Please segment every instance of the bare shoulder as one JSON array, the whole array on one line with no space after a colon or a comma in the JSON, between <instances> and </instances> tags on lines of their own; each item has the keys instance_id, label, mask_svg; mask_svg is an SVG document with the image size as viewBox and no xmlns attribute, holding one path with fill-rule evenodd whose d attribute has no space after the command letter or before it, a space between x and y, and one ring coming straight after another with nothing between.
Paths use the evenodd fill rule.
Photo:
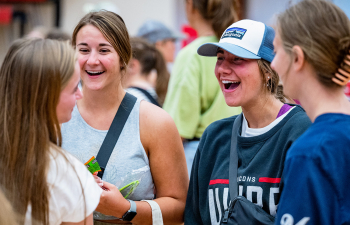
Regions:
<instances>
[{"instance_id":1,"label":"bare shoulder","mask_svg":"<svg viewBox=\"0 0 350 225\"><path fill-rule=\"evenodd\" d=\"M162 142L168 142L169 144L175 141L181 143L181 139L175 124L173 120L169 114L164 110L162 108L158 107L151 103L142 100L140 107L140 131L141 141L146 151L152 148L152 146L156 145Z\"/></svg>"},{"instance_id":2,"label":"bare shoulder","mask_svg":"<svg viewBox=\"0 0 350 225\"><path fill-rule=\"evenodd\" d=\"M163 109L151 103L144 101L142 101L140 107L140 122L141 126L144 126L148 128L146 129L158 129L164 127L171 126L167 128L169 128L176 127L174 122L170 115Z\"/></svg>"}]
</instances>

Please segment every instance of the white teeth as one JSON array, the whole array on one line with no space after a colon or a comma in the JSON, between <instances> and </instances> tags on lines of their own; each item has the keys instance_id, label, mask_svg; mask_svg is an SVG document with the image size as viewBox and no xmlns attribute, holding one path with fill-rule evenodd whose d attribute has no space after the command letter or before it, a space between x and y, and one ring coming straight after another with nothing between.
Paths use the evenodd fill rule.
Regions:
<instances>
[{"instance_id":1,"label":"white teeth","mask_svg":"<svg viewBox=\"0 0 350 225\"><path fill-rule=\"evenodd\" d=\"M103 71L87 71L88 73L93 74L99 74L105 72Z\"/></svg>"},{"instance_id":2,"label":"white teeth","mask_svg":"<svg viewBox=\"0 0 350 225\"><path fill-rule=\"evenodd\" d=\"M224 84L235 83L239 83L241 82L236 82L232 81L222 80L223 85Z\"/></svg>"}]
</instances>

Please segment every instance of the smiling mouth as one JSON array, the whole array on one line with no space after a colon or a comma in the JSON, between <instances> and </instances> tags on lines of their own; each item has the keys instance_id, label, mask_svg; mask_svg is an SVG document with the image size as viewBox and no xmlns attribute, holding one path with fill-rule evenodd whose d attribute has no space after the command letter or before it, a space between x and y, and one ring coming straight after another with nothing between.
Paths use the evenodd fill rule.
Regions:
<instances>
[{"instance_id":1,"label":"smiling mouth","mask_svg":"<svg viewBox=\"0 0 350 225\"><path fill-rule=\"evenodd\" d=\"M224 85L225 90L233 90L237 88L240 84L241 82L225 81L223 80L222 82Z\"/></svg>"},{"instance_id":2,"label":"smiling mouth","mask_svg":"<svg viewBox=\"0 0 350 225\"><path fill-rule=\"evenodd\" d=\"M87 71L86 69L86 73L91 76L97 76L102 74L106 71Z\"/></svg>"}]
</instances>

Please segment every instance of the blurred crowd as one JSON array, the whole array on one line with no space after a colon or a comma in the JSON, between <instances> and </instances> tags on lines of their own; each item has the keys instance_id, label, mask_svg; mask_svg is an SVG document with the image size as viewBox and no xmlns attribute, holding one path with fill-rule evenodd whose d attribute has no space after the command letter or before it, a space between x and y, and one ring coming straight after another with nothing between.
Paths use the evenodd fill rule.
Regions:
<instances>
[{"instance_id":1,"label":"blurred crowd","mask_svg":"<svg viewBox=\"0 0 350 225\"><path fill-rule=\"evenodd\" d=\"M185 0L185 9L188 23L196 36L177 52L177 45L187 37L167 27L162 21L147 20L139 28L135 36L131 36L122 17L115 12L108 10L91 11L82 17L70 35L58 28L50 29L38 27L11 44L0 69L0 167L5 173L0 178L0 200L4 208L0 212L0 224L97 224L264 224L350 224L350 195L347 189L350 175L350 20L338 6L328 0L303 0L289 5L287 9L277 15L273 26L257 21L244 18L240 0Z\"/></svg>"}]
</instances>

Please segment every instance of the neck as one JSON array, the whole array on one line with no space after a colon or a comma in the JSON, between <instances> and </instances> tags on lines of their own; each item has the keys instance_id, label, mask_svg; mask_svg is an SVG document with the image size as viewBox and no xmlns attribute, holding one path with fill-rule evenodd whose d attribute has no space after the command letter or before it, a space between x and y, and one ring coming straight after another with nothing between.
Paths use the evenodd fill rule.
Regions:
<instances>
[{"instance_id":1,"label":"neck","mask_svg":"<svg viewBox=\"0 0 350 225\"><path fill-rule=\"evenodd\" d=\"M191 22L191 26L196 30L199 37L208 36L214 36L215 34L215 33L211 26L209 22L202 18L202 17L197 11L196 16L196 17L193 22L192 24Z\"/></svg>"},{"instance_id":2,"label":"neck","mask_svg":"<svg viewBox=\"0 0 350 225\"><path fill-rule=\"evenodd\" d=\"M280 109L283 105L283 103L278 100L273 96L269 95L265 98L258 98L258 100L252 104L246 105L247 106L242 106L242 111L247 121L250 128L261 128L265 127L271 123L275 120L278 114Z\"/></svg>"},{"instance_id":3,"label":"neck","mask_svg":"<svg viewBox=\"0 0 350 225\"><path fill-rule=\"evenodd\" d=\"M117 85L110 85L101 90L92 90L87 88L83 86L83 90L82 88L84 98L78 101L78 107L90 112L94 114L98 114L107 112L113 110L111 111L116 111L119 107L122 100L125 94L125 90L124 90L119 82Z\"/></svg>"},{"instance_id":4,"label":"neck","mask_svg":"<svg viewBox=\"0 0 350 225\"><path fill-rule=\"evenodd\" d=\"M350 114L350 104L341 88L333 89L328 88L323 85L316 79L316 75L312 76L303 76L308 79L306 79L303 85L298 92L298 97L301 104L305 110L311 121L314 122L317 117L323 114L328 113L337 113Z\"/></svg>"},{"instance_id":5,"label":"neck","mask_svg":"<svg viewBox=\"0 0 350 225\"><path fill-rule=\"evenodd\" d=\"M137 87L145 89L156 88L148 81L146 76L139 75L134 77L136 78L129 81L131 82L128 83L128 87Z\"/></svg>"}]
</instances>

